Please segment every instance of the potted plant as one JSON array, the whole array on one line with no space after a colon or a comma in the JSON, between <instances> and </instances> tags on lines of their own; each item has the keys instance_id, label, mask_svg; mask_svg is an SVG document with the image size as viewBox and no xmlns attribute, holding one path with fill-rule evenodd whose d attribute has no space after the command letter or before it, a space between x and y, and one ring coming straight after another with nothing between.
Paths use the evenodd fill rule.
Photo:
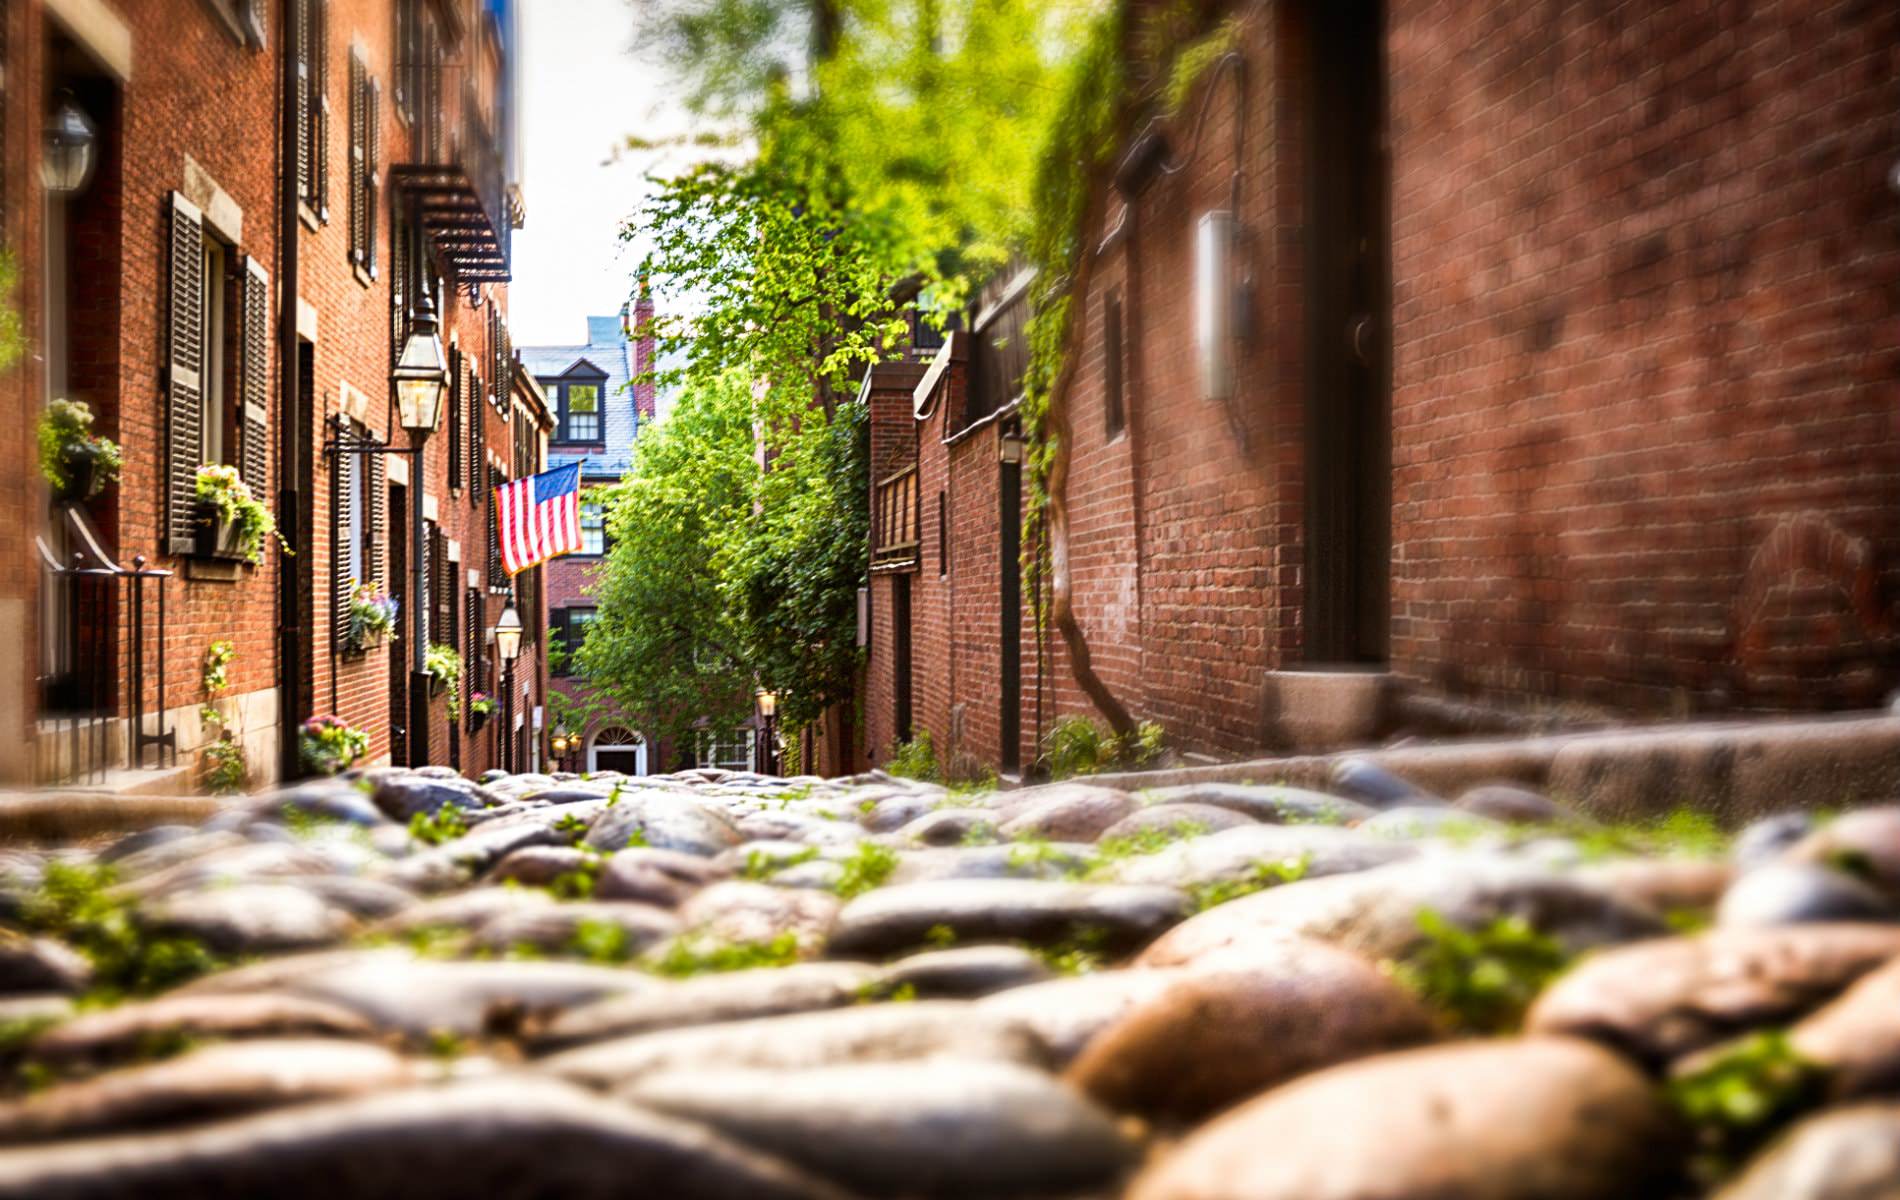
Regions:
<instances>
[{"instance_id":1,"label":"potted plant","mask_svg":"<svg viewBox=\"0 0 1900 1200\"><path fill-rule=\"evenodd\" d=\"M83 502L98 494L105 484L117 479L121 465L120 449L114 441L91 433L94 417L87 404L59 399L50 403L39 419L38 438L41 472L53 488L55 498L64 502Z\"/></svg>"},{"instance_id":2,"label":"potted plant","mask_svg":"<svg viewBox=\"0 0 1900 1200\"><path fill-rule=\"evenodd\" d=\"M311 718L299 728L299 751L305 764L319 773L333 775L347 768L368 752L370 745L369 733L351 727L336 716L326 715Z\"/></svg>"},{"instance_id":3,"label":"potted plant","mask_svg":"<svg viewBox=\"0 0 1900 1200\"><path fill-rule=\"evenodd\" d=\"M267 537L276 536L287 552L289 548L278 533L270 510L255 497L235 467L209 463L196 471L194 492L199 508L196 554L207 557L237 559L255 564L260 561L263 544Z\"/></svg>"},{"instance_id":4,"label":"potted plant","mask_svg":"<svg viewBox=\"0 0 1900 1200\"><path fill-rule=\"evenodd\" d=\"M432 695L440 694L446 689L449 693L449 713L451 720L459 719L459 699L457 688L462 671L462 662L459 653L452 647L440 644L430 644L425 653L423 670L430 679L430 690Z\"/></svg>"},{"instance_id":5,"label":"potted plant","mask_svg":"<svg viewBox=\"0 0 1900 1200\"><path fill-rule=\"evenodd\" d=\"M488 717L495 711L496 702L493 697L483 691L474 691L469 695L468 708L470 719L469 724L471 732L478 731L484 726Z\"/></svg>"},{"instance_id":6,"label":"potted plant","mask_svg":"<svg viewBox=\"0 0 1900 1200\"><path fill-rule=\"evenodd\" d=\"M352 589L350 603L349 649L360 651L365 650L385 638L395 640L394 629L400 601L385 592L379 585L372 583L358 583Z\"/></svg>"}]
</instances>

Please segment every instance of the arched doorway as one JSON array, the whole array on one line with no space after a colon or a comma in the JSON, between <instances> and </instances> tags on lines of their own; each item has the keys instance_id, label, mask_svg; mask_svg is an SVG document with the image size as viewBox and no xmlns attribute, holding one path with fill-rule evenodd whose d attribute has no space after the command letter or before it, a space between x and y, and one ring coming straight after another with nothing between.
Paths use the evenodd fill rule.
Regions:
<instances>
[{"instance_id":1,"label":"arched doorway","mask_svg":"<svg viewBox=\"0 0 1900 1200\"><path fill-rule=\"evenodd\" d=\"M587 760L587 771L615 770L630 776L644 776L647 772L647 748L644 737L638 733L619 726L610 726L597 731L589 742Z\"/></svg>"}]
</instances>

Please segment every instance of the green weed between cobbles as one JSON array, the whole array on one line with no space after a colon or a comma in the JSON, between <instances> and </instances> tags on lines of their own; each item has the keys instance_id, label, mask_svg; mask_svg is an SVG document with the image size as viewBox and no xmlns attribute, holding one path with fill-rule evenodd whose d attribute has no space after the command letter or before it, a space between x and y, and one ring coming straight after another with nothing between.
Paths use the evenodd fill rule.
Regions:
<instances>
[{"instance_id":1,"label":"green weed between cobbles","mask_svg":"<svg viewBox=\"0 0 1900 1200\"><path fill-rule=\"evenodd\" d=\"M469 828L460 810L452 805L445 804L432 814L417 813L412 816L408 825L408 831L412 837L430 845L441 845L466 835Z\"/></svg>"},{"instance_id":2,"label":"green weed between cobbles","mask_svg":"<svg viewBox=\"0 0 1900 1200\"><path fill-rule=\"evenodd\" d=\"M675 939L663 954L645 964L647 969L657 974L676 978L757 968L787 966L797 961L801 945L795 933L786 931L766 941L701 944L691 944L685 939Z\"/></svg>"},{"instance_id":3,"label":"green weed between cobbles","mask_svg":"<svg viewBox=\"0 0 1900 1200\"><path fill-rule=\"evenodd\" d=\"M1192 911L1197 913L1267 889L1304 879L1310 868L1310 855L1273 862L1257 863L1241 877L1190 885L1186 889Z\"/></svg>"},{"instance_id":4,"label":"green weed between cobbles","mask_svg":"<svg viewBox=\"0 0 1900 1200\"><path fill-rule=\"evenodd\" d=\"M1697 1146L1690 1170L1704 1186L1713 1186L1792 1119L1824 1101L1826 1074L1823 1068L1797 1054L1783 1029L1760 1030L1726 1048L1712 1053L1699 1064L1668 1082L1665 1094L1695 1132Z\"/></svg>"},{"instance_id":5,"label":"green weed between cobbles","mask_svg":"<svg viewBox=\"0 0 1900 1200\"><path fill-rule=\"evenodd\" d=\"M763 882L778 872L817 859L819 852L818 847L808 847L800 852L785 856L775 856L765 851L755 850L749 851L740 875L747 881Z\"/></svg>"},{"instance_id":6,"label":"green weed between cobbles","mask_svg":"<svg viewBox=\"0 0 1900 1200\"><path fill-rule=\"evenodd\" d=\"M1422 909L1416 918L1424 940L1413 952L1389 967L1392 974L1440 1013L1458 1030L1489 1034L1515 1028L1528 1007L1545 986L1569 964L1569 956L1557 940L1540 932L1521 916L1503 916L1474 931L1456 925L1434 910Z\"/></svg>"},{"instance_id":7,"label":"green weed between cobbles","mask_svg":"<svg viewBox=\"0 0 1900 1200\"><path fill-rule=\"evenodd\" d=\"M894 850L872 842L860 842L852 855L841 862L842 872L830 889L842 898L849 899L880 886L888 879L898 864L898 857Z\"/></svg>"},{"instance_id":8,"label":"green weed between cobbles","mask_svg":"<svg viewBox=\"0 0 1900 1200\"><path fill-rule=\"evenodd\" d=\"M1595 859L1624 856L1719 858L1728 852L1733 839L1708 812L1686 807L1679 807L1655 819L1620 823L1579 831L1574 836L1585 859Z\"/></svg>"},{"instance_id":9,"label":"green weed between cobbles","mask_svg":"<svg viewBox=\"0 0 1900 1200\"><path fill-rule=\"evenodd\" d=\"M111 867L48 862L39 888L25 899L19 919L30 930L57 938L81 952L93 966L92 989L87 998L91 1003L110 1004L127 994L149 994L175 986L225 965L195 938L155 935L140 925L130 901L111 892L117 876Z\"/></svg>"}]
</instances>

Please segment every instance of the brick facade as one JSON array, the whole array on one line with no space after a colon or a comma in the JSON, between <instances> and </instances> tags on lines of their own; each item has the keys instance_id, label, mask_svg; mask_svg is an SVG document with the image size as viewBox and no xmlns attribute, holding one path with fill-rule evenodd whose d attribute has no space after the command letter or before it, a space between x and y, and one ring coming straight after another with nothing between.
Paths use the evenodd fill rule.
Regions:
<instances>
[{"instance_id":1,"label":"brick facade","mask_svg":"<svg viewBox=\"0 0 1900 1200\"><path fill-rule=\"evenodd\" d=\"M1900 202L1885 180L1900 152L1900 9L1852 4L1529 6L1394 1L1371 17L1383 55L1364 84L1386 135L1366 140L1388 207L1390 305L1370 311L1368 361L1390 373L1389 408L1369 534L1386 569L1376 655L1404 686L1521 712L1580 707L1626 715L1864 706L1900 683L1894 626L1900 585L1900 301ZM1334 400L1321 367L1350 343L1349 326L1318 328L1315 190L1315 65L1339 74L1336 52L1318 50L1313 5L1290 0L1239 10L1236 69L1207 69L1175 114L1133 113L1119 180L1096 181L1075 282L1068 385L1051 417L1065 454L1055 586L1065 587L1096 678L1136 719L1160 721L1176 748L1223 757L1279 745L1275 672L1327 664L1308 605L1341 544L1308 542L1324 477L1358 469L1317 449L1313 403ZM922 422L874 385L874 446L891 455L913 433L923 540L911 580L914 720L945 748L994 764L995 623L990 568L1002 527L975 438L945 446L941 407ZM1247 288L1226 399L1207 397L1196 354L1196 224L1215 209L1237 213L1233 277ZM874 571L866 740L880 756L895 740L891 574ZM1050 628L1041 727L1063 714L1101 716L1078 684L1059 630ZM1024 756L1033 753L1034 621L1024 616ZM935 503L943 489L953 532L949 574L937 575ZM1119 308L1122 413L1112 413L1108 323ZM1140 169L1140 131L1158 133L1162 169Z\"/></svg>"},{"instance_id":2,"label":"brick facade","mask_svg":"<svg viewBox=\"0 0 1900 1200\"><path fill-rule=\"evenodd\" d=\"M371 760L387 760L406 707L392 697L392 654L405 653L420 631L410 586L393 568L412 551L397 503L419 502L455 568L454 627L427 630L429 640L467 648L465 576L481 576L479 622L492 627L504 600L488 590L486 480L467 476L465 433L451 474L450 420L442 420L420 463L392 455L368 471L367 562L405 602L400 639L356 652L339 643L338 513L339 458L324 451L345 417L355 433L406 448L390 399L397 216L413 202L399 168L452 159L479 138L424 147L422 114L404 115L395 101L400 7L440 32L443 125L463 138L463 103L474 104L505 143L504 77L512 34L504 6L460 0L283 0L253 6L259 24L246 26L243 5L162 0L34 0L6 6L4 241L23 262L20 304L29 329L41 327L49 307L36 153L52 85L70 86L99 129L97 175L68 206L69 396L91 402L101 429L124 446L123 477L88 508L110 556L170 570L163 623L149 611L143 640L148 678L129 680L129 613L117 612L110 713L126 715L128 685L146 686L146 710L165 709L186 765L207 736L195 713L207 696L199 674L209 644L228 639L237 653L218 705L247 744L253 783L277 776L284 731L278 690L293 687L296 718L331 712L372 734ZM269 545L256 567L174 554L166 488L168 422L178 420L167 369L174 294L170 231L175 192L202 215L207 237L226 245L228 273L241 278L246 259L269 284L254 312L232 303L225 317L242 355L261 356L261 448L244 450L247 481L275 513L290 546ZM440 321L444 345L481 364L502 363L506 283L464 284L455 261L429 242L428 261L442 276ZM484 448L508 477L537 467L546 420L537 393L509 385L506 370L482 367L495 401L481 406ZM284 201L283 91L303 50L318 88L311 187L293 211ZM0 381L0 407L14 412L5 487L36 480L30 426L54 385L41 347ZM432 701L427 758L476 772L500 761L496 730L451 732L445 695ZM530 634L516 671L523 766L530 751L532 715L544 691L536 612L522 614ZM0 679L0 715L32 741L40 654L31 654L16 678ZM0 580L0 624L23 618L22 643L34 646L40 579L12 568ZM354 261L359 235L353 152L374 158L372 263ZM279 636L283 571L296 572L296 662ZM357 124L357 79L377 89L374 126ZM46 490L35 482L9 511L47 513ZM287 321L294 321L298 363L282 371ZM30 757L0 765L15 780L37 773ZM285 422L297 425L298 459L284 462ZM287 236L296 238L294 295L285 276ZM167 665L162 697L153 667L161 640ZM30 536L43 522L17 522L4 536ZM32 563L30 542L6 562ZM539 590L527 584L516 599L531 605ZM311 32L290 32L296 12Z\"/></svg>"}]
</instances>

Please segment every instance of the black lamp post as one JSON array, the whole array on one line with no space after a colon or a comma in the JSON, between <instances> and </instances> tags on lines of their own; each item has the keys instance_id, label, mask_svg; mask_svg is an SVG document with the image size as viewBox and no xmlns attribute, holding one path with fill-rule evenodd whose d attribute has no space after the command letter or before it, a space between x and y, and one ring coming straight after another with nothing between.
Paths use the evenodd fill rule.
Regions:
<instances>
[{"instance_id":1,"label":"black lamp post","mask_svg":"<svg viewBox=\"0 0 1900 1200\"><path fill-rule=\"evenodd\" d=\"M772 691L761 689L755 694L761 719L760 740L760 768L762 774L771 775L777 773L777 751L775 730L776 696Z\"/></svg>"},{"instance_id":2,"label":"black lamp post","mask_svg":"<svg viewBox=\"0 0 1900 1200\"><path fill-rule=\"evenodd\" d=\"M514 664L519 653L523 630L522 623L511 595L493 631L498 657L502 660L504 671L503 702L503 723L500 735L502 750L502 769L515 771L519 765L514 762L514 728L513 709L515 697Z\"/></svg>"},{"instance_id":3,"label":"black lamp post","mask_svg":"<svg viewBox=\"0 0 1900 1200\"><path fill-rule=\"evenodd\" d=\"M410 488L411 537L410 542L411 579L409 603L412 621L408 751L411 766L429 763L429 679L424 668L427 645L426 611L422 601L426 584L423 501L425 466L423 447L439 423L448 376L435 310L425 288L411 317L410 329L391 377L400 423L410 434L415 465Z\"/></svg>"}]
</instances>

